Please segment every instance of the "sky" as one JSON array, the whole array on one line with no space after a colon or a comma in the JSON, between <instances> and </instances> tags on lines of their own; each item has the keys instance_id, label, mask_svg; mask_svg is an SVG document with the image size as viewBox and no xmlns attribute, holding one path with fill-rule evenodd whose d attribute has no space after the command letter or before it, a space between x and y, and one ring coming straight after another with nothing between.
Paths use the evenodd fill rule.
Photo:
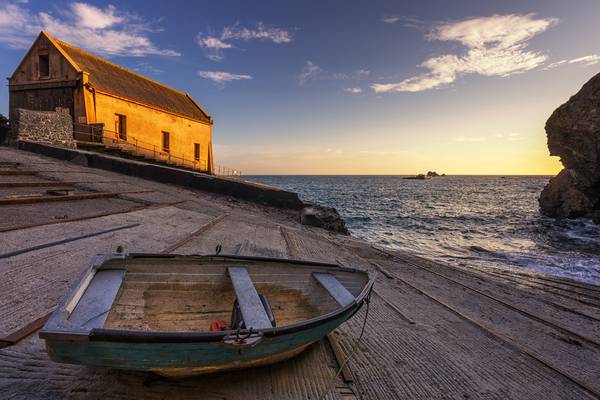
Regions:
<instances>
[{"instance_id":1,"label":"sky","mask_svg":"<svg viewBox=\"0 0 600 400\"><path fill-rule=\"evenodd\" d=\"M191 95L214 118L213 143L216 163L239 169L245 174L414 174L433 170L449 174L555 174L562 168L557 157L549 157L544 129L546 118L600 70L600 24L600 0L493 1L449 0L398 1L187 1L72 2L68 1L0 0L0 72L9 77L40 30ZM8 92L6 82L0 94L0 114L8 114Z\"/></svg>"}]
</instances>

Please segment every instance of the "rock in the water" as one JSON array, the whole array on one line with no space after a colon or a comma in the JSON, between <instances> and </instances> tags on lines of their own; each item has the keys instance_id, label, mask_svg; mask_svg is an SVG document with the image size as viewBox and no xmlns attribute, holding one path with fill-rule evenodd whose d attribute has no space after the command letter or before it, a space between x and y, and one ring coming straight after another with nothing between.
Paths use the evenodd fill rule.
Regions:
<instances>
[{"instance_id":1,"label":"rock in the water","mask_svg":"<svg viewBox=\"0 0 600 400\"><path fill-rule=\"evenodd\" d=\"M550 155L559 156L565 168L545 187L539 199L539 203L543 214L553 217L572 218L582 217L591 218L600 223L600 73L586 83L578 93L573 96L564 104L554 111L546 123L546 130Z\"/></svg>"},{"instance_id":2,"label":"rock in the water","mask_svg":"<svg viewBox=\"0 0 600 400\"><path fill-rule=\"evenodd\" d=\"M300 220L302 224L312 226L323 228L338 233L348 235L349 233L345 225L345 223L335 208L316 205L309 205L301 210Z\"/></svg>"}]
</instances>

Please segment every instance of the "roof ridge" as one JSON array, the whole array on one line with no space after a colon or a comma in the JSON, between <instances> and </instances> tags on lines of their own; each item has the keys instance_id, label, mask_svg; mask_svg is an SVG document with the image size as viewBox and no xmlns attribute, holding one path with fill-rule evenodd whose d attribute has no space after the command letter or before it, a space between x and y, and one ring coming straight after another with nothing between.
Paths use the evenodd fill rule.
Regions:
<instances>
[{"instance_id":1,"label":"roof ridge","mask_svg":"<svg viewBox=\"0 0 600 400\"><path fill-rule=\"evenodd\" d=\"M145 80L153 83L163 87L185 97L187 93L181 91L149 78L143 75L126 68L115 63L109 61L101 57L89 52L71 44L59 39L54 38L61 46L64 45L73 48L86 54L100 61L111 65L126 72L130 73L139 77Z\"/></svg>"}]
</instances>

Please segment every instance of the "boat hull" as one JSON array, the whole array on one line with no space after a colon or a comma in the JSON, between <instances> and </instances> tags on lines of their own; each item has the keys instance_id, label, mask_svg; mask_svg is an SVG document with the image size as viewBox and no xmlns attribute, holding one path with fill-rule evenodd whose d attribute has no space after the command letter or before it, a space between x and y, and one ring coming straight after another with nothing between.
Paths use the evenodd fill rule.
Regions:
<instances>
[{"instance_id":1,"label":"boat hull","mask_svg":"<svg viewBox=\"0 0 600 400\"><path fill-rule=\"evenodd\" d=\"M51 359L56 362L126 370L151 371L167 376L180 376L204 374L265 365L283 361L299 354L311 344L319 340L328 334L353 315L360 307L360 303L346 310L336 318L318 325L290 333L273 336L266 336L258 343L251 347L240 348L228 345L221 341L199 342L167 343L91 340L70 340L46 339L46 347Z\"/></svg>"}]
</instances>

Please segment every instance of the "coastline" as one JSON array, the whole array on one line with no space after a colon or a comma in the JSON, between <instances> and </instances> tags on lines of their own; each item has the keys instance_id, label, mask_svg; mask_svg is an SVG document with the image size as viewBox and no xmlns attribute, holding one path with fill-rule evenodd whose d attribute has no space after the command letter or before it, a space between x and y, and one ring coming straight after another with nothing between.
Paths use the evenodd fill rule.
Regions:
<instances>
[{"instance_id":1,"label":"coastline","mask_svg":"<svg viewBox=\"0 0 600 400\"><path fill-rule=\"evenodd\" d=\"M1 176L5 182L70 182L75 193L112 191L114 197L1 206L2 252L3 291L0 297L0 337L6 347L0 351L0 391L14 398L43 398L48 392L63 398L80 396L83 390L90 397L124 398L133 396L157 399L176 394L182 399L217 393L226 398L247 397L271 399L317 398L334 382L330 398L392 399L479 396L482 388L508 399L534 398L542 393L547 400L570 397L591 398L600 393L600 387L594 373L600 368L600 335L596 321L600 318L599 287L546 276L513 276L480 269L464 269L397 251L379 251L366 241L299 224L296 211L262 205L253 202L84 166L12 148L0 147L0 159L5 169L24 173ZM127 251L158 253L176 246L179 254L213 253L219 243L225 253L326 261L378 273L364 337L349 365L355 380L347 383L336 375L339 364L326 341L317 342L293 360L265 368L259 368L181 381L163 381L147 384L148 374L86 368L50 362L36 331L36 322L52 310L93 254L111 252L119 245ZM346 357L354 348L366 311L362 310L334 334ZM43 195L48 188L33 186L17 189L21 196ZM4 188L5 194L18 192L15 188ZM66 243L54 243L63 238L71 239Z\"/></svg>"}]
</instances>

